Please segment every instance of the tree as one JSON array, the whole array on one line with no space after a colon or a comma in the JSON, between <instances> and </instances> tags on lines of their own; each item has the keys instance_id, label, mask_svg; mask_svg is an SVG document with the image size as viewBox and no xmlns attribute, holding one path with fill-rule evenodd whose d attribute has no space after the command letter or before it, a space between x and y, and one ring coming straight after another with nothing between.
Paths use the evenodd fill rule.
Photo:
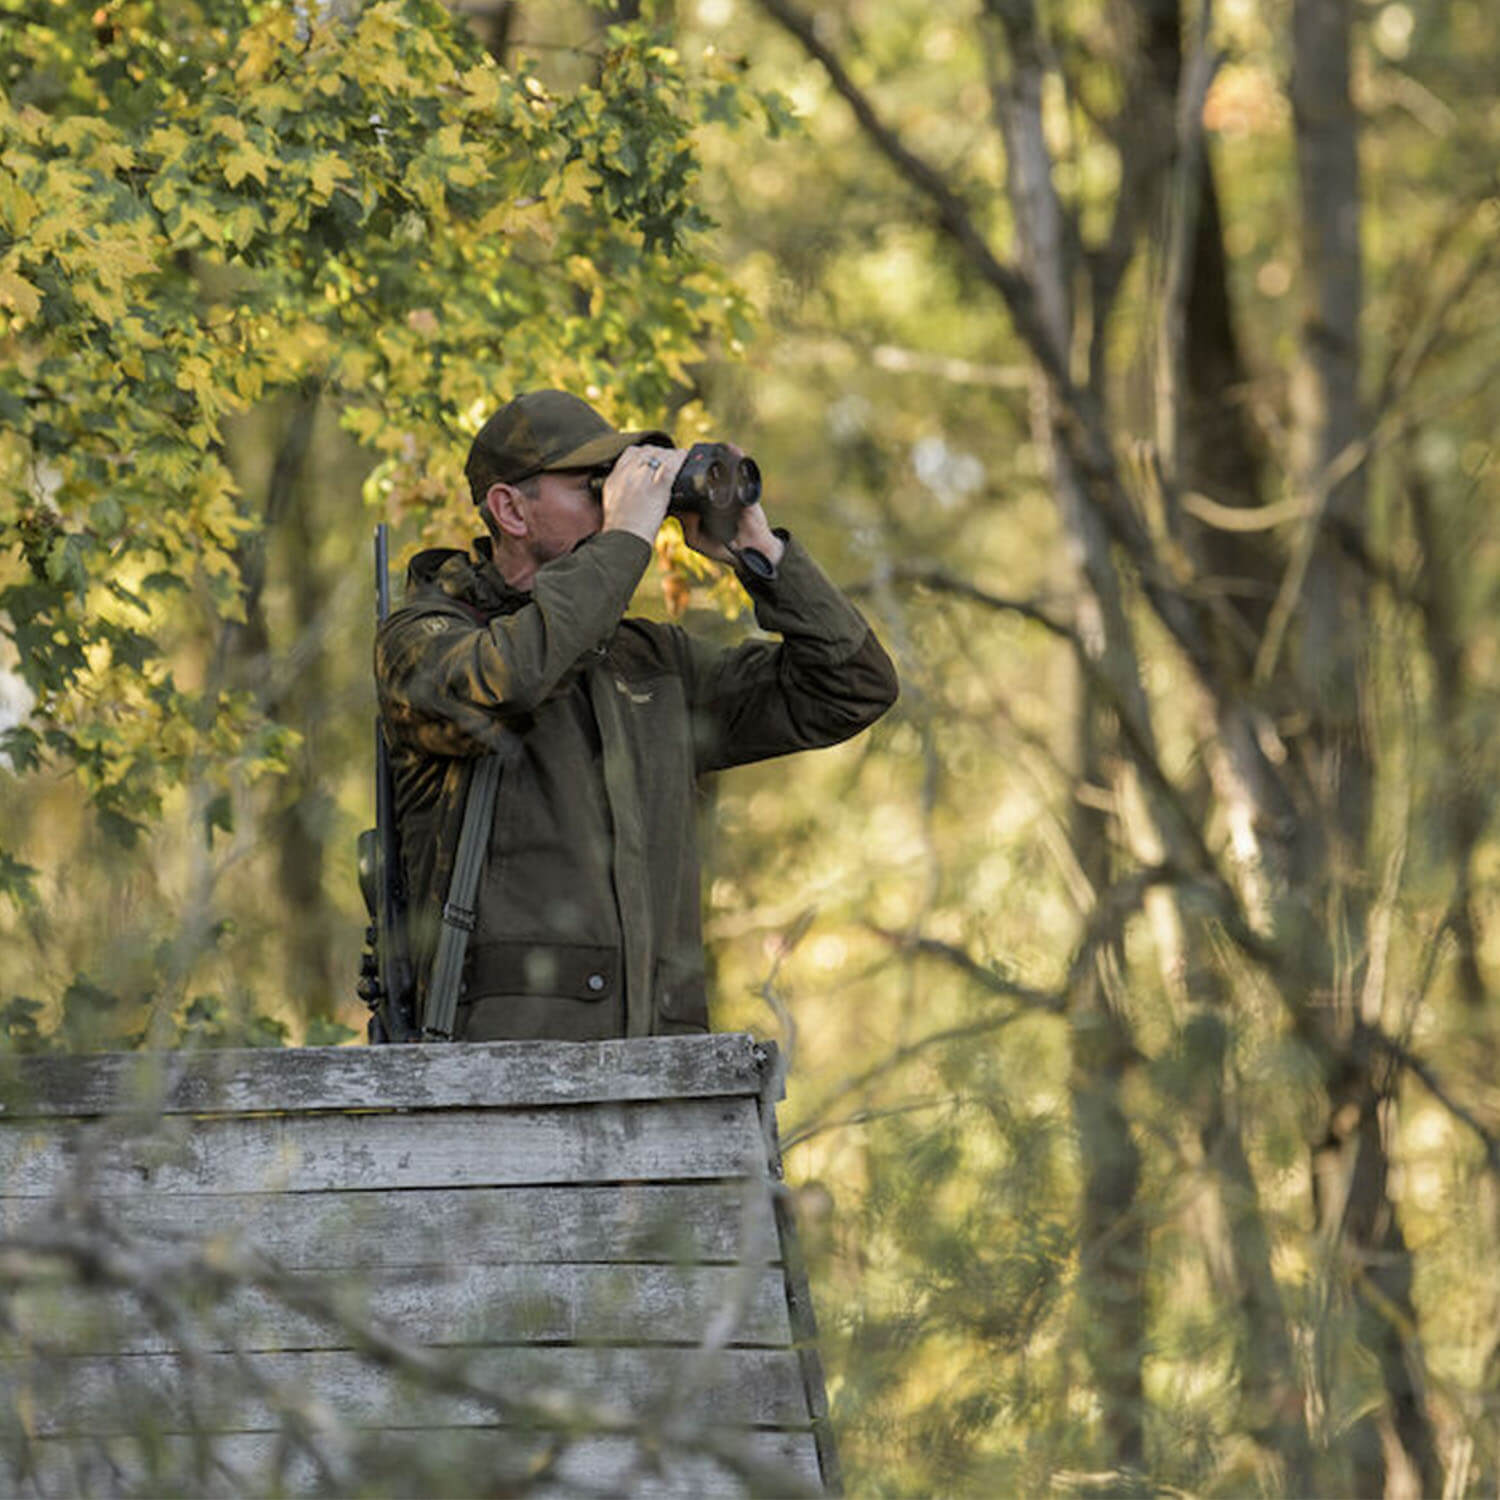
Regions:
<instances>
[{"instance_id":1,"label":"tree","mask_svg":"<svg viewBox=\"0 0 1500 1500\"><path fill-rule=\"evenodd\" d=\"M870 587L902 647L908 722L883 747L909 770L917 879L872 881L825 913L855 962L874 963L859 906L921 977L844 1021L831 1003L798 1020L815 1075L871 1029L895 1040L835 1088L809 1083L808 1157L866 1208L830 1278L880 1257L891 1313L851 1312L851 1422L869 1411L870 1473L904 1462L904 1484L1040 1485L1049 1467L1081 1469L1100 1488L1244 1483L1232 1443L1249 1441L1290 1493L1434 1493L1465 1453L1482 1374L1424 1336L1442 1301L1423 1277L1453 1275L1428 1204L1397 1196L1417 1132L1436 1132L1469 1173L1493 1173L1493 1134L1460 1051L1484 988L1484 913L1471 859L1484 840L1483 750L1464 732L1462 771L1438 765L1455 722L1487 717L1488 683L1470 672L1488 626L1444 561L1446 535L1484 536L1485 308L1495 293L1484 176L1470 166L1480 127L1460 51L1480 44L1475 13L1414 28L1400 6L1365 27L1343 5L1298 4L1286 43L1260 13L1142 3L1090 9L996 1L974 23L891 5L812 17L782 0L757 6L795 53L760 28L741 41L806 104L810 140L733 228L778 265L775 407L791 442L826 451L814 472L870 567ZM1079 1256L1076 1277L1029 1276L1021 1195L1028 1163L1047 1231L1060 1222ZM1029 879L972 878L995 859L961 829L993 809ZM986 617L1028 621L1073 663L1078 706L1064 733L1047 648ZM949 1338L975 1353L973 1372L925 1405L924 1363ZM1057 1206L1070 1169L1035 1146L1039 1114L1077 1161L1073 1210ZM993 1286L992 1305L949 1294L941 1257ZM933 1470L874 1434L920 1420ZM968 773L988 726L1009 748L985 776ZM865 1152L819 1139L838 1121L867 1125ZM1179 1392L1211 1369L1225 1396L1196 1403ZM1072 1105L1068 1131L1039 1103L1061 1082ZM896 796L897 772L864 764L860 784ZM731 853L748 911L767 885ZM924 1151L921 1186L877 1185ZM955 484L965 454L981 455L993 479ZM1069 935L1050 910L1060 886L1079 907ZM1098 1415L1077 1427L1061 1418L1073 1391ZM806 1000L818 967L777 971ZM1017 802L1054 826L1027 838ZM1051 795L1013 790L1019 764Z\"/></svg>"}]
</instances>

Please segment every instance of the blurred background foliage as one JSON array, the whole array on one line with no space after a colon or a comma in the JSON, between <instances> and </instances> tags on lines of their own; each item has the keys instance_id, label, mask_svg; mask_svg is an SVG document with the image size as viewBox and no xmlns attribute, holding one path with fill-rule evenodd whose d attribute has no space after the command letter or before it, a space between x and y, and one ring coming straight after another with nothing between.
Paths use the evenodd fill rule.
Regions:
<instances>
[{"instance_id":1,"label":"blurred background foliage","mask_svg":"<svg viewBox=\"0 0 1500 1500\"><path fill-rule=\"evenodd\" d=\"M405 550L473 530L460 476L466 437L505 394L544 382L582 391L616 418L735 438L761 461L771 510L861 599L901 666L901 707L854 745L728 775L705 793L706 903L719 1026L774 1034L794 1055L783 1133L812 1267L851 1494L1474 1495L1500 1481L1496 952L1497 424L1500 15L1481 0L969 0L845 0L804 12L780 0L683 0L639 10L508 0L317 5L0 2L1 575L3 1016L13 1047L331 1041L359 1029L354 834L371 819L368 529L388 518ZM691 575L669 541L638 605L727 630L734 590Z\"/></svg>"}]
</instances>

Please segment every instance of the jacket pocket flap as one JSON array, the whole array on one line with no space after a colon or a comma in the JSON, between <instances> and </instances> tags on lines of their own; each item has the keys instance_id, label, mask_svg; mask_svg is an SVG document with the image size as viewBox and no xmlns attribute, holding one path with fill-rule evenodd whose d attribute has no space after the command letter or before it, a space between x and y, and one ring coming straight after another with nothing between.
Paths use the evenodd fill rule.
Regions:
<instances>
[{"instance_id":1,"label":"jacket pocket flap","mask_svg":"<svg viewBox=\"0 0 1500 1500\"><path fill-rule=\"evenodd\" d=\"M476 944L470 951L471 960L466 991L469 996L498 995L549 995L587 1001L603 1001L616 995L619 983L619 955L614 947L522 940Z\"/></svg>"}]
</instances>

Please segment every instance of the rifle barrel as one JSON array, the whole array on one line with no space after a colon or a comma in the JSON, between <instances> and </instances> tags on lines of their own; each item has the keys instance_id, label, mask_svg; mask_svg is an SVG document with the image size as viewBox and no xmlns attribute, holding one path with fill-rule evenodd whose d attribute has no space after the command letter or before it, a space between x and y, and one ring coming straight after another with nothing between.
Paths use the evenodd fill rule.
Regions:
<instances>
[{"instance_id":1,"label":"rifle barrel","mask_svg":"<svg viewBox=\"0 0 1500 1500\"><path fill-rule=\"evenodd\" d=\"M378 714L375 723L376 779L376 836L378 965L385 1004L383 1019L388 1040L403 1042L415 1039L417 1032L415 1017L411 1013L415 994L406 930L406 902L396 815L394 783L388 748ZM390 613L388 544L388 526L382 522L375 527L376 622L384 622Z\"/></svg>"},{"instance_id":2,"label":"rifle barrel","mask_svg":"<svg viewBox=\"0 0 1500 1500\"><path fill-rule=\"evenodd\" d=\"M390 605L389 596L388 531L386 523L382 522L376 525L374 538L375 558L377 621L382 622L388 617Z\"/></svg>"}]
</instances>

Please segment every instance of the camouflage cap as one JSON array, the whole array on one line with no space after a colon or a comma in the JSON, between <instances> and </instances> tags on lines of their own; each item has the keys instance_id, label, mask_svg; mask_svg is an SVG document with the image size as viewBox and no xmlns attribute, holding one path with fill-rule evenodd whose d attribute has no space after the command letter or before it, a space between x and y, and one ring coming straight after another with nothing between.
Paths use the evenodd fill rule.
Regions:
<instances>
[{"instance_id":1,"label":"camouflage cap","mask_svg":"<svg viewBox=\"0 0 1500 1500\"><path fill-rule=\"evenodd\" d=\"M619 432L583 400L561 390L549 389L519 394L492 415L473 440L466 466L477 504L483 501L482 487L474 482L480 468L494 481L517 483L545 471L589 469L610 466L628 446L643 442L673 447L671 436L660 430Z\"/></svg>"}]
</instances>

